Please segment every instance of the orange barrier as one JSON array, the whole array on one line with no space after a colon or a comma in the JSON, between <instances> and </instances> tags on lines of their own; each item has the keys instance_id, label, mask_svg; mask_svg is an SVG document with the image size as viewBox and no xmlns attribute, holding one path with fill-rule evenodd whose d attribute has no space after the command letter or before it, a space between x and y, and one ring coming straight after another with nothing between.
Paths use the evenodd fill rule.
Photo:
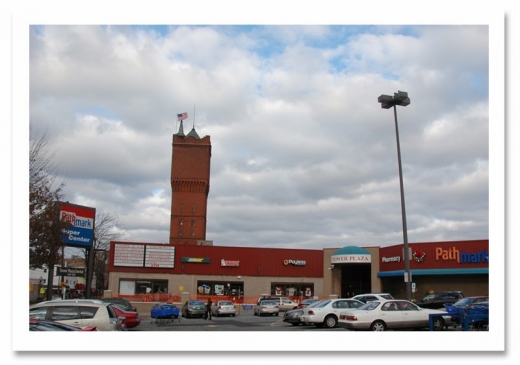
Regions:
<instances>
[{"instance_id":1,"label":"orange barrier","mask_svg":"<svg viewBox=\"0 0 520 365\"><path fill-rule=\"evenodd\" d=\"M119 297L124 298L132 302L151 302L174 303L181 303L182 299L182 293L178 293L152 294L121 295L117 293L112 293L112 297ZM206 302L209 297L212 301L221 300L229 300L238 305L243 304L256 304L257 299L261 296L261 294L242 296L211 295L206 295L195 293L190 293L188 300L202 300ZM288 298L298 303L310 297L290 296ZM318 297L318 299L328 299L327 295L322 297Z\"/></svg>"}]
</instances>

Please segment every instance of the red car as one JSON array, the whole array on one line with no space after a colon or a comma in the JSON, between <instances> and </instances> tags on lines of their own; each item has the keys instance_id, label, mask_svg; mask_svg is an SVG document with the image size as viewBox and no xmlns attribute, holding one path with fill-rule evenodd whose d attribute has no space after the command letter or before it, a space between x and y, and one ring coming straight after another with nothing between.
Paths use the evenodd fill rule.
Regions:
<instances>
[{"instance_id":1,"label":"red car","mask_svg":"<svg viewBox=\"0 0 520 365\"><path fill-rule=\"evenodd\" d=\"M125 317L126 319L125 324L127 329L128 328L132 328L137 326L140 324L140 320L138 316L138 312L130 311L125 310L123 307L117 304L112 304L113 307L118 317Z\"/></svg>"}]
</instances>

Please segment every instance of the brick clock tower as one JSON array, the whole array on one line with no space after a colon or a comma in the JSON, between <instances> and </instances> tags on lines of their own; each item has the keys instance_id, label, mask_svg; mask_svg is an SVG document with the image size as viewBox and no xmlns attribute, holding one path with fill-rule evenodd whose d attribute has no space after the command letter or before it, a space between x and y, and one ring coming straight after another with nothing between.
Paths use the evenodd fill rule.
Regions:
<instances>
[{"instance_id":1,"label":"brick clock tower","mask_svg":"<svg viewBox=\"0 0 520 365\"><path fill-rule=\"evenodd\" d=\"M210 135L200 138L194 128L185 136L183 129L183 121L181 120L178 133L173 135L172 149L171 180L172 193L170 231L169 244L174 245L207 245L212 243L206 240L207 199L209 194L211 147Z\"/></svg>"}]
</instances>

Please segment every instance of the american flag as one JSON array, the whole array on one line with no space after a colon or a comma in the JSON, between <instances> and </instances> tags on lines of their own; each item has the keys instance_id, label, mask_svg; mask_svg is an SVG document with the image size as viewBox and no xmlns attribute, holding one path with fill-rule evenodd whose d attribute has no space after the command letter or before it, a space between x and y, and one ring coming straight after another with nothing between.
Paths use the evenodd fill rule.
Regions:
<instances>
[{"instance_id":1,"label":"american flag","mask_svg":"<svg viewBox=\"0 0 520 365\"><path fill-rule=\"evenodd\" d=\"M181 121L187 118L188 116L188 115L185 111L184 113L178 114L177 113L178 121Z\"/></svg>"}]
</instances>

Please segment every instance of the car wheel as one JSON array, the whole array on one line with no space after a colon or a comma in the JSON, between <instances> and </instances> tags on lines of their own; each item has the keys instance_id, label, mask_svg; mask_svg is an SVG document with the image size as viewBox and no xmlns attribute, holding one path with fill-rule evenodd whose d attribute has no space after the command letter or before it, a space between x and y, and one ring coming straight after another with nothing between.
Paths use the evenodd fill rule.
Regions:
<instances>
[{"instance_id":1,"label":"car wheel","mask_svg":"<svg viewBox=\"0 0 520 365\"><path fill-rule=\"evenodd\" d=\"M370 329L372 331L384 331L386 330L386 326L384 322L382 321L376 321L371 324Z\"/></svg>"},{"instance_id":2,"label":"car wheel","mask_svg":"<svg viewBox=\"0 0 520 365\"><path fill-rule=\"evenodd\" d=\"M337 324L337 320L335 316L331 315L330 315L326 317L324 323L327 328L334 328Z\"/></svg>"},{"instance_id":3,"label":"car wheel","mask_svg":"<svg viewBox=\"0 0 520 365\"><path fill-rule=\"evenodd\" d=\"M232 314L232 317L235 317L235 314Z\"/></svg>"},{"instance_id":4,"label":"car wheel","mask_svg":"<svg viewBox=\"0 0 520 365\"><path fill-rule=\"evenodd\" d=\"M301 323L293 323L295 322L291 323L293 326L297 326Z\"/></svg>"},{"instance_id":5,"label":"car wheel","mask_svg":"<svg viewBox=\"0 0 520 365\"><path fill-rule=\"evenodd\" d=\"M437 331L443 330L444 326L445 326L444 319L441 317L437 317L433 319L433 328L436 332Z\"/></svg>"},{"instance_id":6,"label":"car wheel","mask_svg":"<svg viewBox=\"0 0 520 365\"><path fill-rule=\"evenodd\" d=\"M274 314L277 316L279 316L279 313Z\"/></svg>"}]
</instances>

